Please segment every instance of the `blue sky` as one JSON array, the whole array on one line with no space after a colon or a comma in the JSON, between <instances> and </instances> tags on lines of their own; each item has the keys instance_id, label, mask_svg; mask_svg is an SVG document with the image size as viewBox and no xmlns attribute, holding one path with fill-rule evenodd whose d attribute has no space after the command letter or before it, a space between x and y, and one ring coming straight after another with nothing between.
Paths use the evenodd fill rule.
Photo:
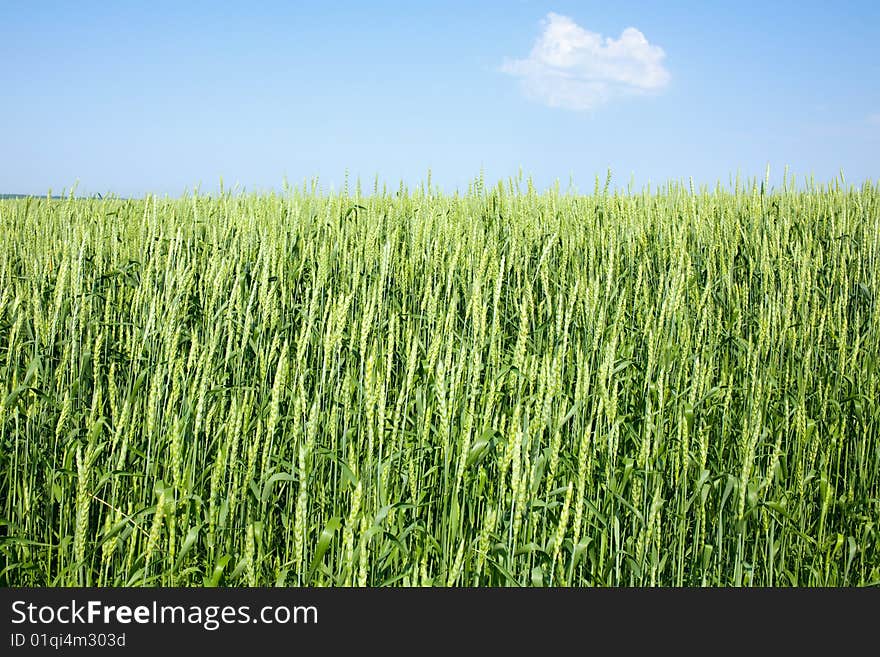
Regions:
<instances>
[{"instance_id":1,"label":"blue sky","mask_svg":"<svg viewBox=\"0 0 880 657\"><path fill-rule=\"evenodd\" d=\"M77 185L80 193L179 194L195 186L214 191L220 181L259 192L318 175L323 189L341 186L346 169L369 190L376 175L390 187L421 182L430 167L434 181L446 190L463 189L483 169L490 182L523 172L543 188L557 180L588 192L609 166L619 186L693 177L699 183L727 182L732 174L762 176L768 163L776 181L787 164L794 174L828 181L842 169L849 182L880 179L880 4L873 2L675 2L336 2L332 3L248 2L59 3L7 0L0 10L0 192L41 194Z\"/></svg>"}]
</instances>

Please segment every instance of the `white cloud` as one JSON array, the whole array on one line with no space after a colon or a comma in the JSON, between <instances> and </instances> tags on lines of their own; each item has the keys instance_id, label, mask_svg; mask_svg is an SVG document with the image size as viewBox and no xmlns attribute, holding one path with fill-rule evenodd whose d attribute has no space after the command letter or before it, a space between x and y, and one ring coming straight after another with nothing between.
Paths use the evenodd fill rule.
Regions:
<instances>
[{"instance_id":1,"label":"white cloud","mask_svg":"<svg viewBox=\"0 0 880 657\"><path fill-rule=\"evenodd\" d=\"M660 47L650 44L640 30L627 26L617 40L582 28L569 17L550 13L542 21L543 30L526 59L506 59L501 68L503 72L519 78L526 95L549 106L577 110L586 110L621 96L658 91L668 84L671 75L662 64L666 54Z\"/></svg>"},{"instance_id":2,"label":"white cloud","mask_svg":"<svg viewBox=\"0 0 880 657\"><path fill-rule=\"evenodd\" d=\"M880 113L875 113L867 116L867 123L874 126L880 126Z\"/></svg>"}]
</instances>

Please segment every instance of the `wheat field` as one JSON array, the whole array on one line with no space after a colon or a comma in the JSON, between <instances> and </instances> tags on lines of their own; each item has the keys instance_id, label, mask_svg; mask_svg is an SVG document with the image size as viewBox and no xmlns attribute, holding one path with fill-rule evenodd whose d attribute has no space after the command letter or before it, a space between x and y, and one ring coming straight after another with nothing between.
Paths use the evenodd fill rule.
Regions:
<instances>
[{"instance_id":1,"label":"wheat field","mask_svg":"<svg viewBox=\"0 0 880 657\"><path fill-rule=\"evenodd\" d=\"M538 190L521 177L486 186L481 176L464 193L444 194L430 187L322 192L314 181L273 194L230 192L136 199L31 198L0 200L0 583L7 586L860 586L880 583L880 189L872 182L770 186L756 179L711 188L675 183L628 194L597 183L591 194Z\"/></svg>"}]
</instances>

